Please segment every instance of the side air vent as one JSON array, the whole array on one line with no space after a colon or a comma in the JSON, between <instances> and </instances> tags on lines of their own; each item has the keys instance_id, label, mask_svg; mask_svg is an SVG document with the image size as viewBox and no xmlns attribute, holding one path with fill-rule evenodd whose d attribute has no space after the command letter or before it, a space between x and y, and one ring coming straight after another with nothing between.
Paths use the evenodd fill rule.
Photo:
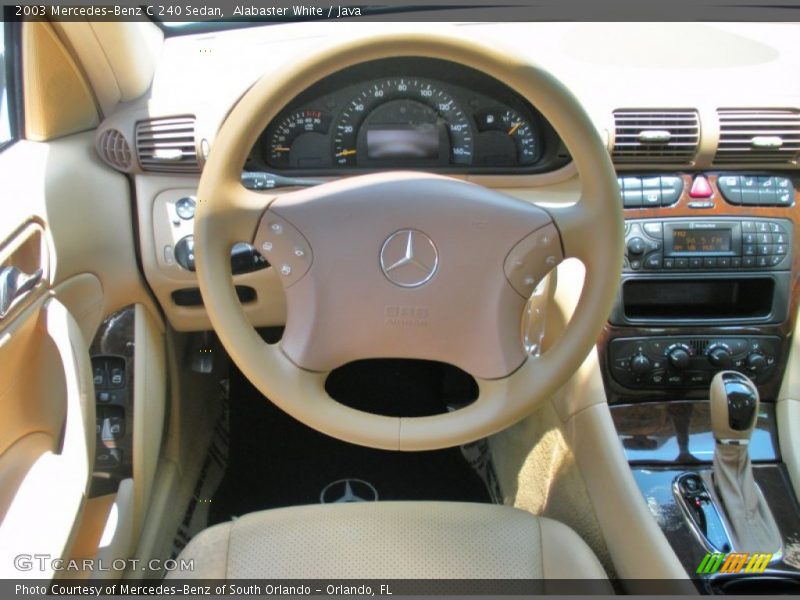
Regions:
<instances>
[{"instance_id":1,"label":"side air vent","mask_svg":"<svg viewBox=\"0 0 800 600\"><path fill-rule=\"evenodd\" d=\"M125 137L119 130L111 128L103 131L98 137L96 146L99 156L108 164L116 169L127 172L131 169L133 158L131 148Z\"/></svg>"},{"instance_id":2,"label":"side air vent","mask_svg":"<svg viewBox=\"0 0 800 600\"><path fill-rule=\"evenodd\" d=\"M787 164L796 163L800 154L800 111L776 109L719 109L720 135L719 144L713 161L717 164Z\"/></svg>"},{"instance_id":3,"label":"side air vent","mask_svg":"<svg viewBox=\"0 0 800 600\"><path fill-rule=\"evenodd\" d=\"M655 111L622 109L614 112L615 126L615 140L612 156L615 163L622 164L644 164L653 163L676 164L690 164L695 158L699 142L700 127L698 113L693 110L661 110Z\"/></svg>"},{"instance_id":4,"label":"side air vent","mask_svg":"<svg viewBox=\"0 0 800 600\"><path fill-rule=\"evenodd\" d=\"M155 119L138 122L136 126L136 146L140 167L145 171L183 173L196 173L200 171L198 161L195 134L195 118L191 116L174 117Z\"/></svg>"}]
</instances>

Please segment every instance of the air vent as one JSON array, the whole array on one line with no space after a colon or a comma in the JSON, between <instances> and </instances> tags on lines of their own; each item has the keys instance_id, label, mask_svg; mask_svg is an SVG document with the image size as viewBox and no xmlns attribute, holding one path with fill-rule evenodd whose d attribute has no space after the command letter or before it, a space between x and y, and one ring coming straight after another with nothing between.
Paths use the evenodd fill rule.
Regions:
<instances>
[{"instance_id":1,"label":"air vent","mask_svg":"<svg viewBox=\"0 0 800 600\"><path fill-rule=\"evenodd\" d=\"M119 130L111 128L102 131L97 141L97 150L101 158L112 167L122 171L129 171L132 166L132 154L130 146L124 135Z\"/></svg>"},{"instance_id":2,"label":"air vent","mask_svg":"<svg viewBox=\"0 0 800 600\"><path fill-rule=\"evenodd\" d=\"M720 125L720 138L714 162L718 164L780 164L795 163L800 155L800 112L793 110L767 109L718 109Z\"/></svg>"},{"instance_id":3,"label":"air vent","mask_svg":"<svg viewBox=\"0 0 800 600\"><path fill-rule=\"evenodd\" d=\"M700 128L698 114L693 110L650 111L625 109L614 111L615 127L615 142L612 155L615 163L622 164L645 164L652 163L675 164L690 164L694 159L698 148Z\"/></svg>"},{"instance_id":4,"label":"air vent","mask_svg":"<svg viewBox=\"0 0 800 600\"><path fill-rule=\"evenodd\" d=\"M156 119L138 122L136 128L136 145L140 166L144 171L187 173L195 173L199 172L195 135L195 118L190 116L175 117Z\"/></svg>"}]
</instances>

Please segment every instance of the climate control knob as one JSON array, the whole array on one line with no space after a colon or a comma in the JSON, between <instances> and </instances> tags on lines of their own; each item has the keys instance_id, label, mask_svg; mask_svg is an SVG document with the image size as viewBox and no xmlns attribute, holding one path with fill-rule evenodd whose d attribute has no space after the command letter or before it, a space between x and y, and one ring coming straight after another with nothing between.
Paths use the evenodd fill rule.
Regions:
<instances>
[{"instance_id":1,"label":"climate control knob","mask_svg":"<svg viewBox=\"0 0 800 600\"><path fill-rule=\"evenodd\" d=\"M732 367L733 363L732 355L728 347L720 344L715 344L710 347L707 352L707 357L710 363L715 367L723 369L728 369Z\"/></svg>"},{"instance_id":2,"label":"climate control knob","mask_svg":"<svg viewBox=\"0 0 800 600\"><path fill-rule=\"evenodd\" d=\"M677 370L684 370L689 366L691 357L688 348L681 346L670 348L667 354L667 359L672 367Z\"/></svg>"},{"instance_id":3,"label":"climate control knob","mask_svg":"<svg viewBox=\"0 0 800 600\"><path fill-rule=\"evenodd\" d=\"M645 355L640 353L634 356L631 360L630 367L633 372L638 375L642 375L646 374L650 371L652 366L651 362Z\"/></svg>"},{"instance_id":4,"label":"climate control knob","mask_svg":"<svg viewBox=\"0 0 800 600\"><path fill-rule=\"evenodd\" d=\"M761 370L767 366L767 360L764 354L760 352L751 352L747 357L746 362L748 370L756 372Z\"/></svg>"}]
</instances>

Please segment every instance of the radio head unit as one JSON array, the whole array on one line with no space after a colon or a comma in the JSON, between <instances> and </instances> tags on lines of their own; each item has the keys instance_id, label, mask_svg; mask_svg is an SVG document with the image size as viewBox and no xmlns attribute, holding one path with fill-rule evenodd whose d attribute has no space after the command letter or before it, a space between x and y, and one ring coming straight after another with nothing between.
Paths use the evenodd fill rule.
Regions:
<instances>
[{"instance_id":1,"label":"radio head unit","mask_svg":"<svg viewBox=\"0 0 800 600\"><path fill-rule=\"evenodd\" d=\"M792 230L791 222L785 219L744 219L728 217L702 220L687 218L633 220L626 222L626 250L624 272L678 271L791 270Z\"/></svg>"},{"instance_id":2,"label":"radio head unit","mask_svg":"<svg viewBox=\"0 0 800 600\"><path fill-rule=\"evenodd\" d=\"M742 238L741 223L737 221L690 221L688 222L667 222L663 223L664 241L664 256L676 257L709 256L742 256Z\"/></svg>"}]
</instances>

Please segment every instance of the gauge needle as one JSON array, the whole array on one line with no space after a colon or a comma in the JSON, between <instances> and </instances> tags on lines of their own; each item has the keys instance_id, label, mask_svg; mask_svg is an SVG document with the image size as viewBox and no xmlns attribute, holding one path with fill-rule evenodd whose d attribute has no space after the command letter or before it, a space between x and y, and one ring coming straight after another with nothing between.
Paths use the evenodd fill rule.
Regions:
<instances>
[{"instance_id":1,"label":"gauge needle","mask_svg":"<svg viewBox=\"0 0 800 600\"><path fill-rule=\"evenodd\" d=\"M341 157L353 155L357 153L355 149L346 149L336 154L337 157Z\"/></svg>"},{"instance_id":2,"label":"gauge needle","mask_svg":"<svg viewBox=\"0 0 800 600\"><path fill-rule=\"evenodd\" d=\"M290 148L286 147L276 147L272 149L277 152L286 152L290 151Z\"/></svg>"},{"instance_id":3,"label":"gauge needle","mask_svg":"<svg viewBox=\"0 0 800 600\"><path fill-rule=\"evenodd\" d=\"M508 135L511 136L519 129L522 123L521 122L517 122L508 132Z\"/></svg>"}]
</instances>

